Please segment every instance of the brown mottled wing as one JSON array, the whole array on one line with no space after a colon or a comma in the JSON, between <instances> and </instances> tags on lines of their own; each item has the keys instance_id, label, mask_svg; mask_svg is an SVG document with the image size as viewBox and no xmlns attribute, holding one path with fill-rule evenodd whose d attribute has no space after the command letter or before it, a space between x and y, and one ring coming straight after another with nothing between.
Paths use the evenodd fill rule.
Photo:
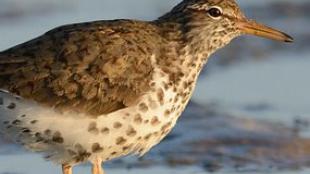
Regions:
<instances>
[{"instance_id":1,"label":"brown mottled wing","mask_svg":"<svg viewBox=\"0 0 310 174\"><path fill-rule=\"evenodd\" d=\"M102 114L106 114L129 106L141 95L149 90L149 83L153 70L150 57L157 52L154 37L156 30L150 24L133 21L120 20L118 21L103 21L65 26L53 30L38 38L15 47L0 53L0 88L50 107L54 107L60 111L69 110L86 113L95 117Z\"/></svg>"}]
</instances>

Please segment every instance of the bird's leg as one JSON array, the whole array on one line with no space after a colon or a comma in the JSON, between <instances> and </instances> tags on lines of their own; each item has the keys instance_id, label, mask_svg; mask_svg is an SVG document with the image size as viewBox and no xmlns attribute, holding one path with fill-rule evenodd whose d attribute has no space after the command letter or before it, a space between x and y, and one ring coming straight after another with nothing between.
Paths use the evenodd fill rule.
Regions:
<instances>
[{"instance_id":1,"label":"bird's leg","mask_svg":"<svg viewBox=\"0 0 310 174\"><path fill-rule=\"evenodd\" d=\"M104 172L102 168L102 159L100 158L96 158L96 160L92 161L92 174L104 174Z\"/></svg>"},{"instance_id":2,"label":"bird's leg","mask_svg":"<svg viewBox=\"0 0 310 174\"><path fill-rule=\"evenodd\" d=\"M72 166L71 165L63 164L62 167L63 174L72 174Z\"/></svg>"}]
</instances>

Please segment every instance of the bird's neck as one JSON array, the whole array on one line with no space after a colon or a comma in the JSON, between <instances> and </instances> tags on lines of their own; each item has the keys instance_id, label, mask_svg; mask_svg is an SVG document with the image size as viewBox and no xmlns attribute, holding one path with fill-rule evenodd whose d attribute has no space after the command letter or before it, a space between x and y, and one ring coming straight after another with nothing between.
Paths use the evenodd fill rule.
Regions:
<instances>
[{"instance_id":1,"label":"bird's neck","mask_svg":"<svg viewBox=\"0 0 310 174\"><path fill-rule=\"evenodd\" d=\"M205 41L203 36L199 36L199 31L193 30L194 29L189 30L188 26L187 26L184 18L177 20L177 18L168 17L166 18L160 18L155 22L159 27L160 32L163 39L163 43L161 49L162 59L158 59L158 64L162 67L170 72L174 72L174 76L178 77L185 76L189 76L187 78L193 78L197 79L198 76L205 64L207 63L208 59L212 52L208 49L208 45Z\"/></svg>"}]
</instances>

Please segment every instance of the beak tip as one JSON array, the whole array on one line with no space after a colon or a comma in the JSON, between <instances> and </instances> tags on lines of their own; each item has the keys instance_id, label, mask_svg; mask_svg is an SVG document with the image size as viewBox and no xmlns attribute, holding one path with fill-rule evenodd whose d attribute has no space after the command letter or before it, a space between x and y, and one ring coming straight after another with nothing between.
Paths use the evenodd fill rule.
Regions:
<instances>
[{"instance_id":1,"label":"beak tip","mask_svg":"<svg viewBox=\"0 0 310 174\"><path fill-rule=\"evenodd\" d=\"M245 34L255 35L256 36L283 42L290 43L294 42L294 38L289 35L285 33L275 29L269 27L258 23L254 21L247 20L245 21L239 21L238 25L242 32Z\"/></svg>"},{"instance_id":2,"label":"beak tip","mask_svg":"<svg viewBox=\"0 0 310 174\"><path fill-rule=\"evenodd\" d=\"M294 42L294 38L286 34L286 37L285 42L288 43L293 43Z\"/></svg>"}]
</instances>

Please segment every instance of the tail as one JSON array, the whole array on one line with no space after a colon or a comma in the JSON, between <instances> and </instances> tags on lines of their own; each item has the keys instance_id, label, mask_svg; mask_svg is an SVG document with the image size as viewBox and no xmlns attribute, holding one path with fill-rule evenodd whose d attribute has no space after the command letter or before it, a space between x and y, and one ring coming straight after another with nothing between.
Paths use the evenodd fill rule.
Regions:
<instances>
[{"instance_id":1,"label":"tail","mask_svg":"<svg viewBox=\"0 0 310 174\"><path fill-rule=\"evenodd\" d=\"M27 149L35 152L39 152L43 154L47 160L50 160L58 164L61 164L65 161L71 161L73 157L67 150L67 148L71 148L76 144L77 139L82 139L78 142L87 142L94 137L85 136L81 136L87 129L92 119L90 118L75 116L78 114L71 115L70 113L66 114L59 113L50 108L44 107L38 104L14 95L6 91L0 91L0 132L13 141L24 146Z\"/></svg>"},{"instance_id":2,"label":"tail","mask_svg":"<svg viewBox=\"0 0 310 174\"><path fill-rule=\"evenodd\" d=\"M0 76L9 75L14 74L14 73L19 71L20 70L25 69L25 67L26 59L23 57L19 57L6 54L4 53L6 52L1 52L0 55Z\"/></svg>"},{"instance_id":3,"label":"tail","mask_svg":"<svg viewBox=\"0 0 310 174\"><path fill-rule=\"evenodd\" d=\"M0 132L10 139L11 140L21 144L27 144L31 143L30 140L33 141L31 137L33 136L30 129L28 128L27 128L29 123L34 123L34 120L28 120L32 118L27 118L27 115L22 113L23 108L24 105L21 98L10 93L6 91L0 90Z\"/></svg>"}]
</instances>

